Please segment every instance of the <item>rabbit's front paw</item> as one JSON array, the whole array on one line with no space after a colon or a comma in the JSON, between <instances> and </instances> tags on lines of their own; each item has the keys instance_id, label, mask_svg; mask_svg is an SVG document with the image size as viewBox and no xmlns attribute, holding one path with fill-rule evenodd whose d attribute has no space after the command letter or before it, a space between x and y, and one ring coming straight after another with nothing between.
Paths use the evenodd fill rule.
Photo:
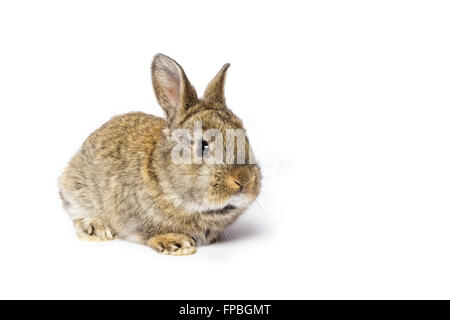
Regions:
<instances>
[{"instance_id":1,"label":"rabbit's front paw","mask_svg":"<svg viewBox=\"0 0 450 320\"><path fill-rule=\"evenodd\" d=\"M152 238L148 241L148 245L153 249L158 252L163 254L180 256L178 255L190 255L196 252L195 244L193 239L185 235L181 234L171 233L166 233L168 234L159 235Z\"/></svg>"}]
</instances>

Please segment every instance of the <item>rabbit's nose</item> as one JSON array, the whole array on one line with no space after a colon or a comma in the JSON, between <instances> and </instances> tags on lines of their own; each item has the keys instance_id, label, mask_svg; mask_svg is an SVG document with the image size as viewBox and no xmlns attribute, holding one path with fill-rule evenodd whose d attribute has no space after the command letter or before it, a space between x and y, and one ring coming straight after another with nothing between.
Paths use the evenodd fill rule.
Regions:
<instances>
[{"instance_id":1,"label":"rabbit's nose","mask_svg":"<svg viewBox=\"0 0 450 320\"><path fill-rule=\"evenodd\" d=\"M231 174L229 184L232 189L235 193L245 193L250 189L251 189L253 183L254 177L251 171L246 167L240 167Z\"/></svg>"},{"instance_id":2,"label":"rabbit's nose","mask_svg":"<svg viewBox=\"0 0 450 320\"><path fill-rule=\"evenodd\" d=\"M233 179L233 181L238 187L240 192L241 191L242 191L243 186L241 182L235 179Z\"/></svg>"},{"instance_id":3,"label":"rabbit's nose","mask_svg":"<svg viewBox=\"0 0 450 320\"><path fill-rule=\"evenodd\" d=\"M227 184L230 189L231 189L233 193L238 193L242 191L243 185L241 181L236 177L230 176L227 181Z\"/></svg>"}]
</instances>

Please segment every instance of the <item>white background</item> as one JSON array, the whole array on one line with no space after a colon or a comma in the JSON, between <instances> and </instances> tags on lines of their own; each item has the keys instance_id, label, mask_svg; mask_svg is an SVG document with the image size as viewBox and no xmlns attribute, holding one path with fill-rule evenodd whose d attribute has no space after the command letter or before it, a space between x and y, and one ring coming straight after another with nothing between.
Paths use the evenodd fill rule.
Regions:
<instances>
[{"instance_id":1,"label":"white background","mask_svg":"<svg viewBox=\"0 0 450 320\"><path fill-rule=\"evenodd\" d=\"M0 177L0 298L132 298L159 299L182 298L298 298L450 298L450 147L450 6L446 1L219 1L88 1L2 1L0 5L0 78L1 136ZM162 116L152 90L149 71L152 56L160 51L179 61L199 93L225 62L230 62L226 91L229 107L243 119L264 173L263 189L257 203L228 230L231 240L201 248L191 257L160 256L147 247L121 241L91 243L78 240L58 198L56 181L68 161L89 134L113 115L138 110Z\"/></svg>"}]
</instances>

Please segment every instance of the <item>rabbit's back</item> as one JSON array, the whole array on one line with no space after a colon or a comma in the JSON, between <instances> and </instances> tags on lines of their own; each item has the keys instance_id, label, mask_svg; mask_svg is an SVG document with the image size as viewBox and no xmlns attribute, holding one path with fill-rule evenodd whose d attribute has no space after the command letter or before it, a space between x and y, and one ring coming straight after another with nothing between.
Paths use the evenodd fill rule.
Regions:
<instances>
[{"instance_id":1,"label":"rabbit's back","mask_svg":"<svg viewBox=\"0 0 450 320\"><path fill-rule=\"evenodd\" d=\"M166 125L166 121L162 118L139 112L135 112L114 117L90 135L79 150L70 161L59 180L60 194L66 210L74 221L78 219L97 219L110 226L114 229L122 225L124 221L132 217L127 217L127 212L137 213L142 209L136 206L140 203L139 194L135 192L146 188L138 188L143 184L141 170L146 161L153 150L162 130Z\"/></svg>"}]
</instances>

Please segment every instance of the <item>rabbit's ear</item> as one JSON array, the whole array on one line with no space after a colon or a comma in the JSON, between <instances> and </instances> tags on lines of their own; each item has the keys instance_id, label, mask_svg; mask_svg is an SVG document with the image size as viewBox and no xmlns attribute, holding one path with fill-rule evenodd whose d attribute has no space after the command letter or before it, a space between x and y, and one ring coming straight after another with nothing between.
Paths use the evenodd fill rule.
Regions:
<instances>
[{"instance_id":1,"label":"rabbit's ear","mask_svg":"<svg viewBox=\"0 0 450 320\"><path fill-rule=\"evenodd\" d=\"M153 58L152 69L152 78L153 86L158 102L163 109L170 125L177 112L181 109L186 109L197 103L198 101L197 95L194 87L190 83L185 74L181 66L174 60L162 54L158 54Z\"/></svg>"},{"instance_id":2,"label":"rabbit's ear","mask_svg":"<svg viewBox=\"0 0 450 320\"><path fill-rule=\"evenodd\" d=\"M221 69L215 77L210 82L205 90L203 98L206 101L210 103L216 103L225 104L224 88L226 72L230 65L230 64L226 63Z\"/></svg>"}]
</instances>

